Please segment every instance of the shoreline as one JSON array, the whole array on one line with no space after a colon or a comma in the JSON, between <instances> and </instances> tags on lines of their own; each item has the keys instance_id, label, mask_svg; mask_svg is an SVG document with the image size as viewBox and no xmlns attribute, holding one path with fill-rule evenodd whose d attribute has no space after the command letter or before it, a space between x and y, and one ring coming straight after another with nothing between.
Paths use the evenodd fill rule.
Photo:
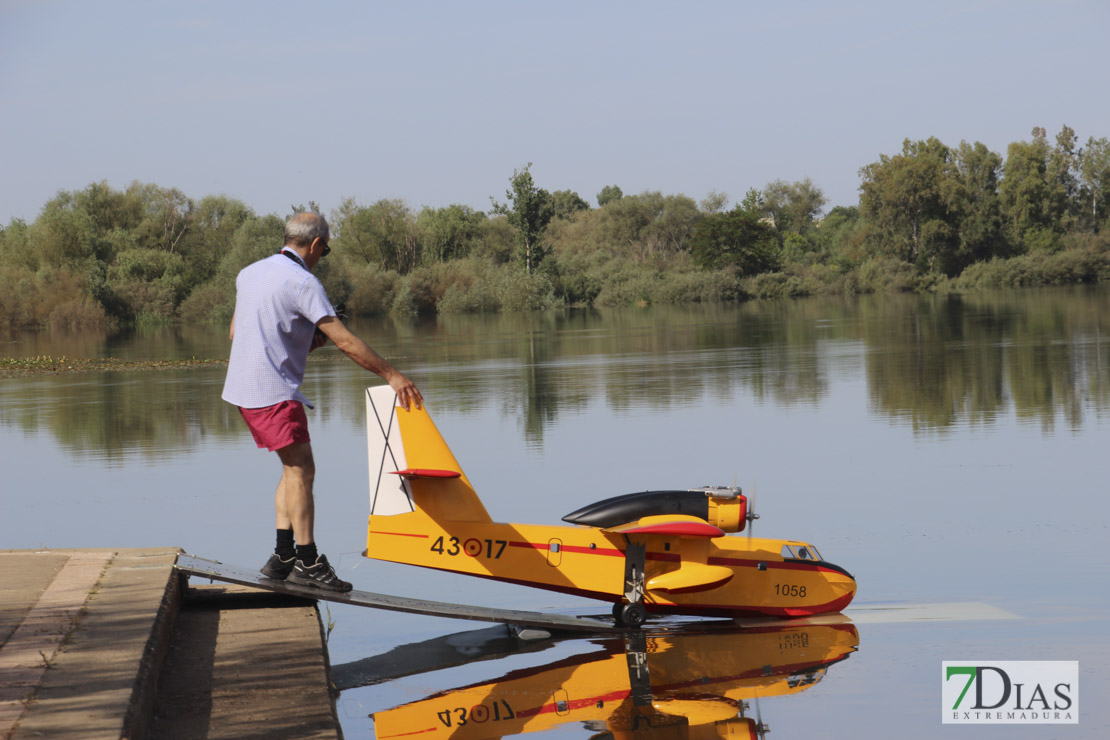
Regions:
<instances>
[{"instance_id":1,"label":"shoreline","mask_svg":"<svg viewBox=\"0 0 1110 740\"><path fill-rule=\"evenodd\" d=\"M98 359L57 357L41 355L36 357L0 358L0 379L16 377L102 371L117 371L126 372L219 366L228 364L226 359L150 360L123 360L115 358L102 358Z\"/></svg>"}]
</instances>

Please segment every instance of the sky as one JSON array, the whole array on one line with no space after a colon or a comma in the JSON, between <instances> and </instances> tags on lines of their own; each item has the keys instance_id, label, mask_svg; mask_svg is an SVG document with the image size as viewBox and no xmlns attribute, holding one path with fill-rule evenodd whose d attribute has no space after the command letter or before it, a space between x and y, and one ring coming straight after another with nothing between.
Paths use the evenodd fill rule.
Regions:
<instances>
[{"instance_id":1,"label":"sky","mask_svg":"<svg viewBox=\"0 0 1110 740\"><path fill-rule=\"evenodd\" d=\"M859 168L900 151L903 141L936 137L949 146L979 141L1000 154L1040 125L1053 136L1066 124L1085 140L1110 136L1110 3L1104 0L873 2L578 2L497 2L209 0L0 0L0 225L18 217L31 222L55 194L102 181L119 190L136 181L177 188L193 199L220 194L240 199L260 214L288 215L293 205L316 201L327 214L349 196L365 206L384 198L401 198L414 210L458 203L488 212L491 196L503 203L512 174L530 164L537 187L574 191L592 204L605 185L617 185L626 194L655 191L701 199L714 191L728 194L730 204L774 181L811 179L833 206L858 204Z\"/></svg>"}]
</instances>

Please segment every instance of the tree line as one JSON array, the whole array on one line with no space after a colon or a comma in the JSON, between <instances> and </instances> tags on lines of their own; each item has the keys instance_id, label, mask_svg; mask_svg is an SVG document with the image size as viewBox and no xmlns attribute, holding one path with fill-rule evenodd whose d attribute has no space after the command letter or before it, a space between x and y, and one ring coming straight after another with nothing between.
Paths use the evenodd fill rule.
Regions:
<instances>
[{"instance_id":1,"label":"tree line","mask_svg":"<svg viewBox=\"0 0 1110 740\"><path fill-rule=\"evenodd\" d=\"M1033 128L1031 140L1010 143L1005 158L979 142L951 147L934 138L904 142L902 150L860 168L859 204L825 209L828 199L813 181L775 181L749 192L729 209L730 196L714 190L701 200L654 191L625 195L617 184L604 187L590 203L572 190L547 190L536 185L530 164L513 172L502 200L491 198L488 212L457 204L416 210L397 198L365 204L348 197L330 212L333 253L316 268L330 295L356 315L543 309L560 306L638 305L838 293L939 290L1101 281L1110 278L1110 141L1091 137L1083 144L1067 125L1050 141L1043 128ZM243 266L278 250L286 217L257 214L238 199L212 194L196 200L175 189L137 182L120 191L101 181L75 191L60 191L30 224L17 218L0 228L0 328L78 328L177 321L227 321L233 308L235 276ZM291 207L290 213L321 208L311 203Z\"/></svg>"}]
</instances>

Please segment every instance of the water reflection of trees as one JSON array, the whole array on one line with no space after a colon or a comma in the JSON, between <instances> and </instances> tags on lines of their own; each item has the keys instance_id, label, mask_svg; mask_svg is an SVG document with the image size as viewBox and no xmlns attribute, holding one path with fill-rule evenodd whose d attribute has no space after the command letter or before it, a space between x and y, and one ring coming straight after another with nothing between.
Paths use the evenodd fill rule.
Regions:
<instances>
[{"instance_id":1,"label":"water reflection of trees","mask_svg":"<svg viewBox=\"0 0 1110 740\"><path fill-rule=\"evenodd\" d=\"M860 313L867 349L867 378L873 409L894 418L907 420L917 429L944 429L957 424L988 425L1012 409L1018 420L1038 422L1050 431L1061 417L1069 429L1081 427L1085 410L1106 408L1110 399L1110 343L1105 342L1105 324L1109 318L1106 290L1035 290L985 294L861 300Z\"/></svg>"},{"instance_id":2,"label":"water reflection of trees","mask_svg":"<svg viewBox=\"0 0 1110 740\"><path fill-rule=\"evenodd\" d=\"M561 414L581 407L600 394L612 410L680 408L743 393L780 406L818 404L828 395L832 376L865 373L872 411L920 430L942 430L958 425L989 425L1011 412L1020 420L1037 422L1050 431L1061 418L1070 429L1081 427L1084 415L1110 407L1110 346L1104 340L1110 291L1080 288L927 296L876 296L748 303L730 306L657 307L649 310L583 311L561 314L443 317L416 337L415 358L430 390L453 410L479 409L496 402L505 414L519 416L523 432L533 441L542 440L543 430Z\"/></svg>"},{"instance_id":3,"label":"water reflection of trees","mask_svg":"<svg viewBox=\"0 0 1110 740\"><path fill-rule=\"evenodd\" d=\"M943 430L962 425L989 426L1008 414L1051 430L1062 420L1068 429L1080 429L1086 415L1110 409L1110 345L1105 340L1110 292L1104 289L1060 289L940 296L880 296L599 311L578 311L367 322L355 329L415 379L440 413L475 413L493 408L517 422L531 444L542 443L544 432L561 418L601 399L615 412L691 407L748 394L761 403L819 406L836 378L866 376L871 411L919 430ZM241 436L244 428L233 410L219 399L224 370L210 369L47 376L6 380L0 388L0 423L30 432L45 427L67 447L117 458L131 451L189 449L206 437ZM373 380L330 347L312 358L305 390L325 418L338 413L356 429L363 424L362 388ZM115 356L157 359L226 354L227 336L221 328L168 331L165 336L135 336L127 346L103 337L80 346L86 356L101 356L109 349L96 343L112 341Z\"/></svg>"},{"instance_id":4,"label":"water reflection of trees","mask_svg":"<svg viewBox=\"0 0 1110 740\"><path fill-rule=\"evenodd\" d=\"M45 427L68 450L116 461L134 453L154 457L172 455L194 448L204 438L229 438L243 433L242 423L234 409L218 399L223 377L222 369L87 373L6 380L0 399L3 423L31 433Z\"/></svg>"},{"instance_id":5,"label":"water reflection of trees","mask_svg":"<svg viewBox=\"0 0 1110 740\"><path fill-rule=\"evenodd\" d=\"M818 402L829 388L824 365L818 361L819 341L826 333L803 313L792 320L783 303L755 305L663 307L649 310L585 311L487 316L443 316L414 330L387 324L363 327L364 334L404 358L398 363L418 379L424 393L440 409L453 412L477 411L496 404L506 416L518 416L524 436L532 443L542 442L544 430L561 415L582 408L600 395L615 412L641 408L663 409L701 404L704 398L725 398L746 389L760 399L785 405ZM361 388L368 380L357 375L341 378L323 393L326 399L345 397ZM358 408L346 411L357 424Z\"/></svg>"}]
</instances>

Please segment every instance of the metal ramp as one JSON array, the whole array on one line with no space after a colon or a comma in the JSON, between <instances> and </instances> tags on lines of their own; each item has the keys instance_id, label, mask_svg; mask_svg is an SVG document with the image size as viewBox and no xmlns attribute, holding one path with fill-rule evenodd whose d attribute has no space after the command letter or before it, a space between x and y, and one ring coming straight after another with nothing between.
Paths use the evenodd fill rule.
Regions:
<instances>
[{"instance_id":1,"label":"metal ramp","mask_svg":"<svg viewBox=\"0 0 1110 740\"><path fill-rule=\"evenodd\" d=\"M268 578L255 570L183 554L178 556L175 566L177 570L189 575L227 582L277 593L358 606L439 617L498 623L528 629L541 629L553 632L572 632L592 634L617 633L626 631L612 623L593 618L457 604L409 598L356 590L344 594L300 586Z\"/></svg>"}]
</instances>

